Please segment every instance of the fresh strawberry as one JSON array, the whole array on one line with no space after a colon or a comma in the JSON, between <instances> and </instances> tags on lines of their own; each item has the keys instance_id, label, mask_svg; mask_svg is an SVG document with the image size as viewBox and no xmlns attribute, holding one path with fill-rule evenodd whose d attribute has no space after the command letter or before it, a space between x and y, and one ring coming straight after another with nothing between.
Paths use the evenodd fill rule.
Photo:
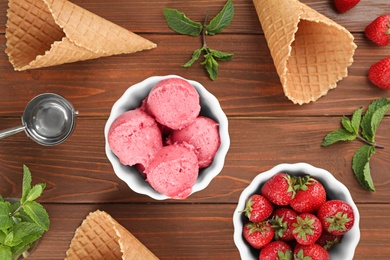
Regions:
<instances>
[{"instance_id":1,"label":"fresh strawberry","mask_svg":"<svg viewBox=\"0 0 390 260\"><path fill-rule=\"evenodd\" d=\"M329 234L328 232L323 232L320 237L316 242L316 244L318 244L324 248L324 249L328 250L338 243L340 243L342 236Z\"/></svg>"},{"instance_id":2,"label":"fresh strawberry","mask_svg":"<svg viewBox=\"0 0 390 260\"><path fill-rule=\"evenodd\" d=\"M282 241L273 241L265 246L261 251L259 256L259 260L291 260L293 256L292 250L290 246L284 242Z\"/></svg>"},{"instance_id":3,"label":"fresh strawberry","mask_svg":"<svg viewBox=\"0 0 390 260\"><path fill-rule=\"evenodd\" d=\"M314 215L310 213L303 213L299 215L298 215L295 222L291 225L294 227L293 233L294 237L299 244L303 245L307 245L314 244L322 234L322 226L320 220Z\"/></svg>"},{"instance_id":4,"label":"fresh strawberry","mask_svg":"<svg viewBox=\"0 0 390 260\"><path fill-rule=\"evenodd\" d=\"M270 217L273 211L273 206L266 198L261 195L258 194L254 194L247 200L245 209L243 211L250 221L255 222L260 222Z\"/></svg>"},{"instance_id":5,"label":"fresh strawberry","mask_svg":"<svg viewBox=\"0 0 390 260\"><path fill-rule=\"evenodd\" d=\"M286 173L278 173L265 182L262 188L261 193L265 197L271 202L277 205L284 206L289 204L295 194L293 187L294 185L294 181L295 177L290 175Z\"/></svg>"},{"instance_id":6,"label":"fresh strawberry","mask_svg":"<svg viewBox=\"0 0 390 260\"><path fill-rule=\"evenodd\" d=\"M291 200L290 205L294 210L300 213L313 213L317 212L319 208L326 200L326 193L325 189L321 183L308 175L301 177L299 177L295 185L297 187L299 187L294 198Z\"/></svg>"},{"instance_id":7,"label":"fresh strawberry","mask_svg":"<svg viewBox=\"0 0 390 260\"><path fill-rule=\"evenodd\" d=\"M341 12L345 12L351 9L355 6L361 1L359 0L334 0L335 5L338 11Z\"/></svg>"},{"instance_id":8,"label":"fresh strawberry","mask_svg":"<svg viewBox=\"0 0 390 260\"><path fill-rule=\"evenodd\" d=\"M271 225L268 221L257 222L259 223L251 222L247 222L244 226L243 231L243 235L247 242L253 247L257 249L261 249L262 248L272 240L274 235L274 231Z\"/></svg>"},{"instance_id":9,"label":"fresh strawberry","mask_svg":"<svg viewBox=\"0 0 390 260\"><path fill-rule=\"evenodd\" d=\"M331 234L336 235L342 235L349 231L352 227L354 223L354 213L352 207L347 203L343 201L339 200L329 200L322 205L318 211L317 216L321 222L324 230Z\"/></svg>"},{"instance_id":10,"label":"fresh strawberry","mask_svg":"<svg viewBox=\"0 0 390 260\"><path fill-rule=\"evenodd\" d=\"M384 46L389 44L390 42L390 15L382 15L378 17L365 28L365 34L367 38L368 38L376 44L380 46Z\"/></svg>"},{"instance_id":11,"label":"fresh strawberry","mask_svg":"<svg viewBox=\"0 0 390 260\"><path fill-rule=\"evenodd\" d=\"M387 57L372 65L369 70L368 75L369 78L371 82L380 88L387 90L390 90L390 57Z\"/></svg>"},{"instance_id":12,"label":"fresh strawberry","mask_svg":"<svg viewBox=\"0 0 390 260\"><path fill-rule=\"evenodd\" d=\"M279 208L274 211L274 212L271 217L270 222L275 231L275 240L290 241L294 239L293 233L292 235L293 228L292 224L295 222L296 218L298 215L295 211L289 208Z\"/></svg>"},{"instance_id":13,"label":"fresh strawberry","mask_svg":"<svg viewBox=\"0 0 390 260\"><path fill-rule=\"evenodd\" d=\"M294 260L330 260L330 256L327 250L324 249L324 248L317 244L314 244L310 245L297 245L294 249Z\"/></svg>"}]
</instances>

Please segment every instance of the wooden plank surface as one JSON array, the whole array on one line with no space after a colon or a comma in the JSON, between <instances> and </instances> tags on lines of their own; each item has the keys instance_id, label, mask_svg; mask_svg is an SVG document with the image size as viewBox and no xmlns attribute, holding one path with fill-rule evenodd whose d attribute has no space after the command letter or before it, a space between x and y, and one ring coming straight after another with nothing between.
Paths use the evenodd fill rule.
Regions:
<instances>
[{"instance_id":1,"label":"wooden plank surface","mask_svg":"<svg viewBox=\"0 0 390 260\"><path fill-rule=\"evenodd\" d=\"M0 1L0 129L19 125L25 106L30 99L43 92L55 92L68 98L79 112L76 130L66 143L53 147L42 147L26 137L23 132L0 141L0 194L5 197L21 196L22 164L28 165L32 172L34 183L45 182L47 187L40 200L48 210L52 223L50 231L46 233L32 259L63 259L76 229L89 212L99 209L105 210L146 245L161 259L238 259L239 255L233 241L233 229L232 216L240 194L256 175L281 163L305 162L332 172L336 178L347 186L360 211L361 217L361 239L353 259L387 259L389 254L390 228L388 217L390 213L390 112L386 115L378 129L376 141L386 147L375 153L371 160L371 170L377 192L367 192L359 186L351 170L352 155L362 145L358 141L336 144L327 148L319 146L326 134L340 127L341 115L350 116L357 107L366 107L375 99L382 97L390 98L390 92L378 89L368 81L367 75L370 65L390 55L390 46L382 47L375 46L363 35L364 28L379 15L390 12L389 0L362 0L356 7L344 14L337 13L331 0L301 0L306 4L345 27L352 32L358 47L348 77L339 82L337 87L314 103L300 106L294 104L285 97L255 10L251 0L235 0L235 17L230 26L217 36L208 37L209 47L236 54L231 62L220 62L219 77L214 81L208 79L205 70L197 63L187 70L181 67L201 44L200 38L177 35L166 26L162 11L164 7L177 8L193 20L203 21L206 12L213 16L222 8L225 0L175 1L75 0L71 1L158 44L156 49L128 55L121 55L21 72L14 71L5 53L6 45L5 37L7 1ZM126 184L117 178L105 154L103 130L112 106L128 87L151 76L173 74L198 81L217 97L228 118L231 144L223 170L206 189L194 194L185 201L172 200L158 201L131 191Z\"/></svg>"}]
</instances>

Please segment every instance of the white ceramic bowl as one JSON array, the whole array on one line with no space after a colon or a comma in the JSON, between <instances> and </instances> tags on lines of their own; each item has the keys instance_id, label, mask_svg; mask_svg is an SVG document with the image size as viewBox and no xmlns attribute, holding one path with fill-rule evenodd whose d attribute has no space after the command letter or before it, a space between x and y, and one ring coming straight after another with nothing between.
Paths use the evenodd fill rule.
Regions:
<instances>
[{"instance_id":1,"label":"white ceramic bowl","mask_svg":"<svg viewBox=\"0 0 390 260\"><path fill-rule=\"evenodd\" d=\"M113 167L114 171L119 178L128 184L129 187L135 192L149 196L154 199L159 200L169 199L169 197L156 191L151 187L134 167L126 166L120 163L118 159L111 150L107 141L108 132L112 123L118 116L127 111L139 107L142 101L149 93L152 88L161 80L174 77L181 78L175 75L168 75L166 76L153 76L128 88L122 96L115 103L112 108L111 113L106 123L104 131L106 143L105 148L106 154ZM191 194L202 190L206 188L214 177L218 175L224 166L225 157L230 146L230 139L228 131L228 120L219 103L216 97L206 90L206 88L196 81L187 80L197 91L200 97L201 111L201 115L211 118L219 123L219 131L221 144L217 152L211 165L206 168L200 170L199 176L193 187Z\"/></svg>"},{"instance_id":2,"label":"white ceramic bowl","mask_svg":"<svg viewBox=\"0 0 390 260\"><path fill-rule=\"evenodd\" d=\"M259 193L263 184L272 176L280 172L286 172L293 175L308 174L320 181L325 188L329 199L340 199L350 204L353 209L355 217L355 221L351 230L346 233L339 244L335 246L329 251L331 260L352 260L354 255L355 249L360 239L360 234L359 225L360 217L359 212L346 186L340 182L329 172L323 169L317 168L305 163L298 163L294 164L280 164L265 172L258 174L252 181L248 187L244 189L240 196L237 207L234 212L233 216L234 232L234 241L242 259L249 260L258 260L258 250L252 249L250 245L246 243L242 233L243 226L246 221L246 217L240 211L244 209L246 201L252 194Z\"/></svg>"}]
</instances>

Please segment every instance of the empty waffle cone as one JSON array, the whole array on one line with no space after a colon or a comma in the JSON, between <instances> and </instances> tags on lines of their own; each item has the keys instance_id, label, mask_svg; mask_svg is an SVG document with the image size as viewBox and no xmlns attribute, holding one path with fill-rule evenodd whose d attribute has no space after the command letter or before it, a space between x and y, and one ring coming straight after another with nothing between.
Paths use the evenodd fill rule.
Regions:
<instances>
[{"instance_id":1,"label":"empty waffle cone","mask_svg":"<svg viewBox=\"0 0 390 260\"><path fill-rule=\"evenodd\" d=\"M155 48L156 44L82 8L66 0L9 0L7 15L8 19L6 26L6 52L15 70L19 71L62 64L120 54L127 54L149 49Z\"/></svg>"},{"instance_id":2,"label":"empty waffle cone","mask_svg":"<svg viewBox=\"0 0 390 260\"><path fill-rule=\"evenodd\" d=\"M76 231L74 237L71 242L70 247L66 253L66 257L65 260L115 260L119 259L130 260L154 260L158 258L127 230L111 217L110 215L103 211L98 210L89 214Z\"/></svg>"},{"instance_id":3,"label":"empty waffle cone","mask_svg":"<svg viewBox=\"0 0 390 260\"><path fill-rule=\"evenodd\" d=\"M283 87L284 93L292 102L300 104L308 103L316 100L327 93L331 89L336 88L338 81L347 76L347 68L353 63L353 57L356 47L353 37L350 32L343 27L328 18L296 0L253 0L266 40Z\"/></svg>"}]
</instances>

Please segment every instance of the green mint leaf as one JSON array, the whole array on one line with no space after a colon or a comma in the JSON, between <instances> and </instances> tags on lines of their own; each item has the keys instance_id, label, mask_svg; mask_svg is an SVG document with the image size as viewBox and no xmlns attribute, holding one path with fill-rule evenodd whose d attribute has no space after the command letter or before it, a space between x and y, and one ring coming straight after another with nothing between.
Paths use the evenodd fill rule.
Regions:
<instances>
[{"instance_id":1,"label":"green mint leaf","mask_svg":"<svg viewBox=\"0 0 390 260\"><path fill-rule=\"evenodd\" d=\"M192 66L194 62L198 60L200 56L200 55L204 48L200 48L200 49L195 50L192 55L192 57L187 63L182 66L185 67L187 67L185 68Z\"/></svg>"},{"instance_id":2,"label":"green mint leaf","mask_svg":"<svg viewBox=\"0 0 390 260\"><path fill-rule=\"evenodd\" d=\"M39 197L42 193L45 188L46 184L40 183L41 184L36 184L36 185L32 187L28 194L26 198L26 201L32 201Z\"/></svg>"},{"instance_id":3,"label":"green mint leaf","mask_svg":"<svg viewBox=\"0 0 390 260\"><path fill-rule=\"evenodd\" d=\"M0 202L4 202L4 198L0 195Z\"/></svg>"},{"instance_id":4,"label":"green mint leaf","mask_svg":"<svg viewBox=\"0 0 390 260\"><path fill-rule=\"evenodd\" d=\"M11 215L11 206L9 202L0 202L0 230L6 230L12 226L13 224L12 218Z\"/></svg>"},{"instance_id":5,"label":"green mint leaf","mask_svg":"<svg viewBox=\"0 0 390 260\"><path fill-rule=\"evenodd\" d=\"M361 148L356 151L353 157L352 162L352 168L355 175L360 184L364 189L372 191L375 191L375 189L371 175L369 162L371 157L375 152L376 151L374 147L369 145L363 145Z\"/></svg>"},{"instance_id":6,"label":"green mint leaf","mask_svg":"<svg viewBox=\"0 0 390 260\"><path fill-rule=\"evenodd\" d=\"M346 130L350 133L354 133L354 128L353 128L351 120L350 120L345 116L343 116L341 122L341 123L345 130Z\"/></svg>"},{"instance_id":7,"label":"green mint leaf","mask_svg":"<svg viewBox=\"0 0 390 260\"><path fill-rule=\"evenodd\" d=\"M27 197L29 192L31 188L31 184L32 180L31 173L29 169L26 165L23 165L23 177L22 190L22 194L21 203L23 203L26 201L26 197Z\"/></svg>"},{"instance_id":8,"label":"green mint leaf","mask_svg":"<svg viewBox=\"0 0 390 260\"><path fill-rule=\"evenodd\" d=\"M178 11L179 10L168 8L164 8L164 15L169 27L177 33L191 36L195 36L199 35L202 31L203 26L201 23L192 21L183 13Z\"/></svg>"},{"instance_id":9,"label":"green mint leaf","mask_svg":"<svg viewBox=\"0 0 390 260\"><path fill-rule=\"evenodd\" d=\"M358 134L359 132L360 123L362 118L362 112L363 108L361 107L354 111L354 112L351 119L351 124L353 131L353 133Z\"/></svg>"},{"instance_id":10,"label":"green mint leaf","mask_svg":"<svg viewBox=\"0 0 390 260\"><path fill-rule=\"evenodd\" d=\"M228 0L221 11L214 17L206 27L206 34L210 35L214 35L220 32L230 24L233 18L234 14L234 6L232 2L232 0Z\"/></svg>"},{"instance_id":11,"label":"green mint leaf","mask_svg":"<svg viewBox=\"0 0 390 260\"><path fill-rule=\"evenodd\" d=\"M222 52L220 51L209 49L210 52L216 60L226 61L230 61L233 58L234 54Z\"/></svg>"},{"instance_id":12,"label":"green mint leaf","mask_svg":"<svg viewBox=\"0 0 390 260\"><path fill-rule=\"evenodd\" d=\"M7 246L4 245L0 245L0 259L5 260L12 260L12 254L11 249Z\"/></svg>"},{"instance_id":13,"label":"green mint leaf","mask_svg":"<svg viewBox=\"0 0 390 260\"><path fill-rule=\"evenodd\" d=\"M13 246L14 247L22 243L22 240L19 238L15 236L13 231L9 232L11 233L8 233L5 239L4 244L10 247L11 247L11 251Z\"/></svg>"},{"instance_id":14,"label":"green mint leaf","mask_svg":"<svg viewBox=\"0 0 390 260\"><path fill-rule=\"evenodd\" d=\"M0 244L4 244L5 239L6 235L1 229L0 231Z\"/></svg>"},{"instance_id":15,"label":"green mint leaf","mask_svg":"<svg viewBox=\"0 0 390 260\"><path fill-rule=\"evenodd\" d=\"M205 60L200 64L204 65L211 79L214 80L217 78L218 74L218 64L216 60L213 57L211 53L209 53L205 55L204 54Z\"/></svg>"},{"instance_id":16,"label":"green mint leaf","mask_svg":"<svg viewBox=\"0 0 390 260\"><path fill-rule=\"evenodd\" d=\"M370 142L375 142L375 133L378 126L383 117L386 113L388 108L389 108L390 102L387 98L383 98L375 100L369 105L369 106L364 116L363 117L361 122L362 134L365 139Z\"/></svg>"},{"instance_id":17,"label":"green mint leaf","mask_svg":"<svg viewBox=\"0 0 390 260\"><path fill-rule=\"evenodd\" d=\"M31 243L38 239L43 235L44 231L42 228L34 223L24 222L23 222L16 224L14 227L14 236L21 240L22 244L26 245Z\"/></svg>"},{"instance_id":18,"label":"green mint leaf","mask_svg":"<svg viewBox=\"0 0 390 260\"><path fill-rule=\"evenodd\" d=\"M355 139L356 139L357 135L348 131L344 129L339 129L329 133L327 136L325 136L324 140L321 145L324 146L328 146L335 143L339 141L351 141Z\"/></svg>"},{"instance_id":19,"label":"green mint leaf","mask_svg":"<svg viewBox=\"0 0 390 260\"><path fill-rule=\"evenodd\" d=\"M49 222L49 217L47 212L42 205L34 201L27 201L23 206L24 211L25 211L30 218L40 227L46 231L49 229L50 221Z\"/></svg>"}]
</instances>

